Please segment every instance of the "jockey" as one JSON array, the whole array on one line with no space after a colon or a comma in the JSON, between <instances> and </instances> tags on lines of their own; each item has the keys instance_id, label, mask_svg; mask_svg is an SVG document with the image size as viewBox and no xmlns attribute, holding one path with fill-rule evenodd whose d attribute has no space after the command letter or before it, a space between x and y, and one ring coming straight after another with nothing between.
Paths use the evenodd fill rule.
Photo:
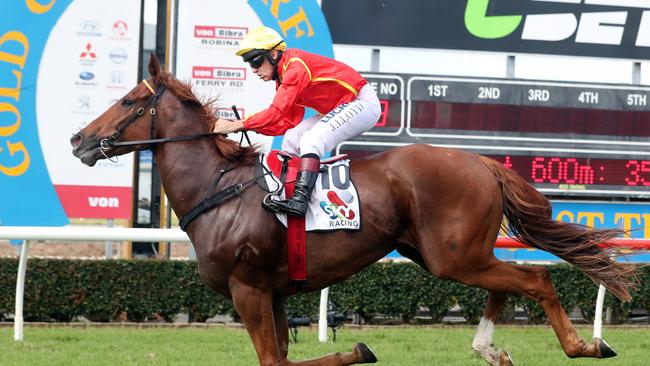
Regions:
<instances>
[{"instance_id":1,"label":"jockey","mask_svg":"<svg viewBox=\"0 0 650 366\"><path fill-rule=\"evenodd\" d=\"M288 49L282 37L273 29L263 26L251 30L243 40L236 54L251 66L253 72L265 81L275 80L276 94L270 107L241 121L217 120L213 132L226 134L246 129L270 136L284 135L282 150L302 158L293 197L286 200L270 201L269 209L297 216L305 216L310 196L319 172L320 158L333 149L341 142L370 130L378 121L381 111L379 100L374 90L360 74L350 67L338 61L297 49ZM314 109L319 114L303 120L305 106Z\"/></svg>"}]
</instances>

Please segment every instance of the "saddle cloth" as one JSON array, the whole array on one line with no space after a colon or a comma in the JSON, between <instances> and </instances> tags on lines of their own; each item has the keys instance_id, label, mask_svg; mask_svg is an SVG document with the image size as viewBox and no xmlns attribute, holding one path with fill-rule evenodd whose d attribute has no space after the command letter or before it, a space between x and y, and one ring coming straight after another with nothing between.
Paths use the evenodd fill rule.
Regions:
<instances>
[{"instance_id":1,"label":"saddle cloth","mask_svg":"<svg viewBox=\"0 0 650 366\"><path fill-rule=\"evenodd\" d=\"M305 217L305 231L354 230L360 230L360 207L357 191L351 179L347 155L342 155L321 161L320 173L311 196L307 213ZM285 194L280 178L283 160L281 156L288 156L283 151L273 150L267 155L262 154L260 163L274 173L265 175L266 183L270 190L278 194L284 200ZM292 156L287 169L285 181L287 185L295 185L301 158ZM276 213L276 217L287 227L287 214Z\"/></svg>"}]
</instances>

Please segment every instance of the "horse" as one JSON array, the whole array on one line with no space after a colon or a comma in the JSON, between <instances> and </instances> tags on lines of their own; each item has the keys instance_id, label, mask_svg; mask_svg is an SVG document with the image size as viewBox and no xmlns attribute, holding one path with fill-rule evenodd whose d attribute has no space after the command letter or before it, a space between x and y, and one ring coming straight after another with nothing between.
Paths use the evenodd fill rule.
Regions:
<instances>
[{"instance_id":1,"label":"horse","mask_svg":"<svg viewBox=\"0 0 650 366\"><path fill-rule=\"evenodd\" d=\"M619 299L630 300L636 279L635 268L611 259L619 250L601 245L621 233L615 229L597 229L552 220L550 202L522 178L496 161L465 151L416 144L351 161L351 177L356 185L362 207L361 227L359 231L311 232L306 234L307 247L306 260L308 279L304 291L316 291L344 280L396 250L435 276L488 290L488 300L472 344L472 349L492 365L513 365L509 353L493 346L494 325L509 294L524 295L541 305L567 357L609 358L617 355L604 340L597 338L587 341L580 338L558 300L548 270L540 266L520 266L499 261L492 252L501 226L506 225L510 236L533 247L555 254L578 268L597 283L601 283ZM341 365L377 362L374 351L363 343L357 343L350 352L340 352L305 361L287 360L289 343L285 300L294 293L287 269L287 229L260 204L267 193L256 185L243 183L257 180L254 165L259 153L255 147L242 146L222 135L212 133L215 119L211 103L203 103L194 95L190 86L162 69L156 57L152 54L147 67L151 75L71 138L72 153L85 164L92 167L100 159L109 159L136 150L151 149L157 162L163 187L176 214L182 218L207 197L231 185L242 188L235 195L198 216L185 228L196 252L200 278L209 288L231 299L254 346L260 365L304 366Z\"/></svg>"}]
</instances>

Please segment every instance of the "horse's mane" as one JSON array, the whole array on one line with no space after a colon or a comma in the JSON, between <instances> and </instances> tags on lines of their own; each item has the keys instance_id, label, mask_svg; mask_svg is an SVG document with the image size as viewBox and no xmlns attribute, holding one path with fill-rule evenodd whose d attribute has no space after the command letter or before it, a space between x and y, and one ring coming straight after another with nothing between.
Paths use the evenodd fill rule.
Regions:
<instances>
[{"instance_id":1,"label":"horse's mane","mask_svg":"<svg viewBox=\"0 0 650 366\"><path fill-rule=\"evenodd\" d=\"M211 132L214 126L217 119L215 116L215 108L213 107L214 99L206 102L201 102L193 92L189 83L184 83L175 78L170 72L162 71L156 81L162 84L171 92L183 103L188 106L195 109L198 113L200 122L205 124ZM258 153L255 146L241 146L236 142L227 138L225 135L215 135L214 140L216 145L221 154L227 159L231 160L236 164L247 165L251 165L256 161Z\"/></svg>"}]
</instances>

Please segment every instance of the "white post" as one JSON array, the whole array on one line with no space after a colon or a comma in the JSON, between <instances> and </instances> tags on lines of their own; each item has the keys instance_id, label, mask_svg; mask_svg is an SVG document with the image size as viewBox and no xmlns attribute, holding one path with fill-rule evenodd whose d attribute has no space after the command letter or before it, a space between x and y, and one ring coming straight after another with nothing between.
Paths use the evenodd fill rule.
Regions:
<instances>
[{"instance_id":1,"label":"white post","mask_svg":"<svg viewBox=\"0 0 650 366\"><path fill-rule=\"evenodd\" d=\"M106 241L105 244L105 258L108 259L112 259L113 255L113 242L111 241ZM113 219L107 219L107 227L109 228L113 227Z\"/></svg>"},{"instance_id":2,"label":"white post","mask_svg":"<svg viewBox=\"0 0 650 366\"><path fill-rule=\"evenodd\" d=\"M14 341L23 341L23 326L24 322L23 311L24 289L27 261L29 241L25 240L22 245L21 248L17 278L15 301L14 330Z\"/></svg>"},{"instance_id":3,"label":"white post","mask_svg":"<svg viewBox=\"0 0 650 366\"><path fill-rule=\"evenodd\" d=\"M327 342L328 338L327 331L328 326L327 322L328 300L329 288L324 288L321 292L320 304L319 321L319 341L322 343Z\"/></svg>"},{"instance_id":4,"label":"white post","mask_svg":"<svg viewBox=\"0 0 650 366\"><path fill-rule=\"evenodd\" d=\"M601 284L598 291L596 305L594 321L594 333L593 337L602 339L602 317L604 302L605 295L606 291L605 287Z\"/></svg>"},{"instance_id":5,"label":"white post","mask_svg":"<svg viewBox=\"0 0 650 366\"><path fill-rule=\"evenodd\" d=\"M189 253L188 255L190 260L197 260L197 257L196 252L192 243L190 243L189 248Z\"/></svg>"}]
</instances>

